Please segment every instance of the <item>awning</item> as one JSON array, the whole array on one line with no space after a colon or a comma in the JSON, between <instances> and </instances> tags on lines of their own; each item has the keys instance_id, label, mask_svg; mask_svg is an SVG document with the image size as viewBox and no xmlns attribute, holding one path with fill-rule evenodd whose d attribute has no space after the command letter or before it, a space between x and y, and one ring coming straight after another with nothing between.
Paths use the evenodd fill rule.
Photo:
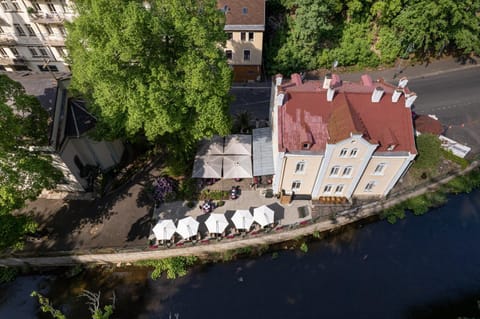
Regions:
<instances>
[{"instance_id":1,"label":"awning","mask_svg":"<svg viewBox=\"0 0 480 319\"><path fill-rule=\"evenodd\" d=\"M211 139L202 141L197 153L197 156L220 155L223 155L224 145L224 138L220 136L213 136Z\"/></svg>"},{"instance_id":2,"label":"awning","mask_svg":"<svg viewBox=\"0 0 480 319\"><path fill-rule=\"evenodd\" d=\"M253 129L252 136L253 134L253 175L258 176L273 175L275 172L273 162L272 135L271 128L267 127L263 128Z\"/></svg>"}]
</instances>

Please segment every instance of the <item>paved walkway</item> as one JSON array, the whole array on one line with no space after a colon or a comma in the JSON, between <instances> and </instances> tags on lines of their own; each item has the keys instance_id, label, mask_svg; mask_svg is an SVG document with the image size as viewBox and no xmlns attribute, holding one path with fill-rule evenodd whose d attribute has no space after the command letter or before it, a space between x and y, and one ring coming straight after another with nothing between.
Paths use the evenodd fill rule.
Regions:
<instances>
[{"instance_id":1,"label":"paved walkway","mask_svg":"<svg viewBox=\"0 0 480 319\"><path fill-rule=\"evenodd\" d=\"M116 264L123 263L129 263L141 260L150 259L157 259L180 256L189 256L193 255L201 257L207 257L212 254L215 254L250 246L268 245L295 239L299 237L309 235L317 231L321 232L330 231L343 226L376 214L385 209L393 206L410 198L429 192L433 191L441 185L460 175L464 175L479 166L479 162L475 161L469 167L455 175L449 176L437 182L422 188L392 199L370 203L354 210L348 210L338 215L334 221L328 220L285 231L279 232L274 231L270 233L251 238L234 240L225 239L217 243L205 245L198 244L194 246L173 248L167 249L136 252L121 251L109 254L93 254L62 256L54 257L10 258L0 259L0 265L7 266L23 266L27 265L40 266L54 266L71 265L81 263L93 263L97 264L112 263Z\"/></svg>"}]
</instances>

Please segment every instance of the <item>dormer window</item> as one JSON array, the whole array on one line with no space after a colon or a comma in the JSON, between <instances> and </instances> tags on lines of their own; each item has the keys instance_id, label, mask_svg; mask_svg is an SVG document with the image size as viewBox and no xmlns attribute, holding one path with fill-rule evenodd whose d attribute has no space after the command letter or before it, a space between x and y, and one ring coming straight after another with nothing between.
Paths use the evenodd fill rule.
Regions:
<instances>
[{"instance_id":1,"label":"dormer window","mask_svg":"<svg viewBox=\"0 0 480 319\"><path fill-rule=\"evenodd\" d=\"M387 151L393 151L395 149L396 145L392 144L388 146Z\"/></svg>"},{"instance_id":2,"label":"dormer window","mask_svg":"<svg viewBox=\"0 0 480 319\"><path fill-rule=\"evenodd\" d=\"M310 149L311 145L310 143L303 143L303 149L306 150Z\"/></svg>"},{"instance_id":3,"label":"dormer window","mask_svg":"<svg viewBox=\"0 0 480 319\"><path fill-rule=\"evenodd\" d=\"M248 8L247 7L243 7L242 10L242 14L246 15L247 13L248 15Z\"/></svg>"}]
</instances>

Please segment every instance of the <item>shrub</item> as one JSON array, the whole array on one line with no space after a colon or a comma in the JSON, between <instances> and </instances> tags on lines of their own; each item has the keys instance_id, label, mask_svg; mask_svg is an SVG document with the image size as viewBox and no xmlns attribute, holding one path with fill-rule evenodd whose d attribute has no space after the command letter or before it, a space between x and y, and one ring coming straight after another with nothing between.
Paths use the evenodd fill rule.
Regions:
<instances>
[{"instance_id":1,"label":"shrub","mask_svg":"<svg viewBox=\"0 0 480 319\"><path fill-rule=\"evenodd\" d=\"M139 266L149 267L153 267L155 269L152 271L151 278L154 280L159 279L164 272L168 279L174 279L186 275L189 267L193 265L197 262L197 257L193 256L188 256L186 257L182 256L177 257L173 257L164 259L156 260L150 260L140 261L135 264Z\"/></svg>"},{"instance_id":2,"label":"shrub","mask_svg":"<svg viewBox=\"0 0 480 319\"><path fill-rule=\"evenodd\" d=\"M170 201L175 199L175 192L177 188L177 184L175 180L171 178L163 176L156 179L153 185L154 198L161 203L166 201Z\"/></svg>"},{"instance_id":3,"label":"shrub","mask_svg":"<svg viewBox=\"0 0 480 319\"><path fill-rule=\"evenodd\" d=\"M17 274L17 270L14 268L4 267L0 267L0 284L3 283L9 282L14 280Z\"/></svg>"},{"instance_id":4,"label":"shrub","mask_svg":"<svg viewBox=\"0 0 480 319\"><path fill-rule=\"evenodd\" d=\"M300 245L300 249L303 253L307 253L308 251L308 246L306 242L304 242Z\"/></svg>"}]
</instances>

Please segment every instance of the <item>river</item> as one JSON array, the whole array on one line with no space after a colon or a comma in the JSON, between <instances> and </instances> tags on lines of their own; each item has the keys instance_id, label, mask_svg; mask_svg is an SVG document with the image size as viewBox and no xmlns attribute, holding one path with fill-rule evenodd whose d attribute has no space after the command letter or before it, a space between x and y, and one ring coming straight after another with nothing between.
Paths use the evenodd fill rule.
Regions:
<instances>
[{"instance_id":1,"label":"river","mask_svg":"<svg viewBox=\"0 0 480 319\"><path fill-rule=\"evenodd\" d=\"M72 279L50 274L18 277L14 282L3 285L0 294L0 318L51 318L38 312L36 301L28 295L33 289L39 290L52 297L58 307L67 314L69 319L88 318L88 313L84 303L86 299L78 297L82 290L101 291L105 302L110 298L115 289L117 307L113 318L129 319L166 318L240 318L419 318L456 318L460 316L480 317L476 303L480 298L480 190L468 194L452 196L447 204L420 217L410 215L392 226L385 221L348 227L342 232L323 240L309 243L307 254L296 250L281 251L276 254L269 253L261 257L224 263L197 266L184 277L173 281L164 279L152 281L144 269L130 269L122 271L86 271Z\"/></svg>"}]
</instances>

